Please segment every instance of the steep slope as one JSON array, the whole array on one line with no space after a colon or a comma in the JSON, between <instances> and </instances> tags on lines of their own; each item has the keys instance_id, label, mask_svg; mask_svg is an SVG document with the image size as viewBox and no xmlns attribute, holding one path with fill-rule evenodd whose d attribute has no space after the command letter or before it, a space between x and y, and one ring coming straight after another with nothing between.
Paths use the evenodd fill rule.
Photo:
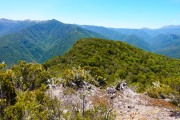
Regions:
<instances>
[{"instance_id":1,"label":"steep slope","mask_svg":"<svg viewBox=\"0 0 180 120\"><path fill-rule=\"evenodd\" d=\"M155 50L164 48L171 47L180 46L180 41L179 43L180 39L180 36L173 34L161 34L157 36L153 39L153 45L155 48Z\"/></svg>"},{"instance_id":2,"label":"steep slope","mask_svg":"<svg viewBox=\"0 0 180 120\"><path fill-rule=\"evenodd\" d=\"M147 51L152 51L152 49L150 45L143 39L138 37L135 35L130 35L123 40L123 41L137 47Z\"/></svg>"},{"instance_id":3,"label":"steep slope","mask_svg":"<svg viewBox=\"0 0 180 120\"><path fill-rule=\"evenodd\" d=\"M13 35L8 35L1 38L0 39L1 44L0 45L0 56L1 56L0 60L1 62L4 61L9 65L15 63L16 63L20 60L24 60L29 62L31 61L35 61L43 54L43 50L38 46L31 41L29 41L27 40L25 35L21 34L11 34Z\"/></svg>"},{"instance_id":4,"label":"steep slope","mask_svg":"<svg viewBox=\"0 0 180 120\"><path fill-rule=\"evenodd\" d=\"M43 62L55 56L63 54L66 51L73 45L75 41L81 38L98 37L104 37L98 34L81 28L74 25L64 24L58 21L54 20L49 20L51 21L46 21L40 22L29 27L21 30L20 32L13 34L11 34L4 36L3 35L0 39L1 44L0 47L0 57L1 55L0 61L4 61L8 64L16 63L18 60L22 60L39 62Z\"/></svg>"},{"instance_id":5,"label":"steep slope","mask_svg":"<svg viewBox=\"0 0 180 120\"><path fill-rule=\"evenodd\" d=\"M102 35L105 36L110 39L119 41L123 41L139 48L149 51L151 51L150 45L148 44L146 40L151 38L150 37L150 36L144 32L140 30L136 29L120 29L110 28L95 26L90 26L84 25L80 27L87 29L88 30L89 30L93 31Z\"/></svg>"},{"instance_id":6,"label":"steep slope","mask_svg":"<svg viewBox=\"0 0 180 120\"><path fill-rule=\"evenodd\" d=\"M95 32L107 37L108 38L115 40L123 40L126 36L120 33L116 32L116 31L109 28L97 26L83 25L81 26L79 27L81 27L88 30Z\"/></svg>"},{"instance_id":7,"label":"steep slope","mask_svg":"<svg viewBox=\"0 0 180 120\"><path fill-rule=\"evenodd\" d=\"M167 56L174 58L180 58L180 46L176 47L177 46L173 47L175 46L171 47L164 48L156 51L155 50L156 53Z\"/></svg>"},{"instance_id":8,"label":"steep slope","mask_svg":"<svg viewBox=\"0 0 180 120\"><path fill-rule=\"evenodd\" d=\"M4 104L1 103L0 116L0 120L19 120L27 118L40 120L39 119L45 120L58 119L66 119L70 118L70 120L110 120L129 120L133 119L142 120L151 120L160 119L165 120L180 119L180 113L177 107L169 103L165 100L151 98L144 94L140 94L133 91L125 81L119 83L119 86L112 86L105 89L100 88L93 85L92 82L94 79L89 73L89 72L81 68L74 68L70 69L65 72L64 77L59 77L57 78L53 76L40 64L32 63L19 62L19 64L7 69L5 64L0 64L0 82L1 88L0 86L1 95L0 99ZM69 81L73 82L75 86L69 86ZM79 84L84 84L81 86L76 86ZM76 85L75 80L77 83Z\"/></svg>"},{"instance_id":9,"label":"steep slope","mask_svg":"<svg viewBox=\"0 0 180 120\"><path fill-rule=\"evenodd\" d=\"M180 25L168 25L170 26L165 26L159 29L157 29L158 32L162 34L173 34L180 35Z\"/></svg>"},{"instance_id":10,"label":"steep slope","mask_svg":"<svg viewBox=\"0 0 180 120\"><path fill-rule=\"evenodd\" d=\"M109 28L94 26L83 25L78 27L74 25L66 24L61 23L53 19L50 24L46 21L33 21L29 20L21 21L17 21L4 19L0 19L0 40L1 44L0 51L1 56L3 56L0 61L5 61L9 64L14 63L18 60L34 61L38 62L42 62L47 60L55 56L63 54L66 50L70 48L75 41L80 38L93 37L103 38L116 40L125 42L142 49L148 51L152 51L159 54L165 55L170 57L179 58L180 49L179 44L179 26L169 26L158 29L149 29L145 28L141 29L135 29Z\"/></svg>"},{"instance_id":11,"label":"steep slope","mask_svg":"<svg viewBox=\"0 0 180 120\"><path fill-rule=\"evenodd\" d=\"M151 35L150 35L141 29L134 29L120 28L115 28L117 29L112 28L112 30L114 30L122 34L126 35L130 36L128 35L133 35L143 39L147 40L151 39Z\"/></svg>"},{"instance_id":12,"label":"steep slope","mask_svg":"<svg viewBox=\"0 0 180 120\"><path fill-rule=\"evenodd\" d=\"M173 34L161 34L159 35L155 37L154 37L152 45L155 53L163 54L164 55L177 58L180 58L180 36Z\"/></svg>"},{"instance_id":13,"label":"steep slope","mask_svg":"<svg viewBox=\"0 0 180 120\"><path fill-rule=\"evenodd\" d=\"M172 120L179 119L180 117L179 112L177 112L178 108L164 100L160 99L154 99L147 96L143 94L139 94L133 91L129 88L126 86L123 91L117 91L111 87L114 91L113 93L108 93L108 88L105 90L100 89L90 84L87 85L90 86L90 90L78 89L68 94L67 95L68 88L63 86L62 84L58 85L59 84L53 84L48 91L48 93L55 97L59 100L61 101L61 107L64 108L69 109L65 107L67 106L67 104L77 103L82 104L83 102L82 98L80 97L82 93L88 92L88 93L85 97L86 102L85 105L85 110L89 110L93 107L99 105L97 104L101 105L101 110L102 108L102 103L107 106L106 107L107 111L109 111L109 115L108 119L113 120L134 120L132 119L139 120L154 120L158 119L167 120ZM96 118L92 118L97 120L98 114L94 115L90 114ZM78 105L76 109L82 109L82 107ZM98 113L98 109L97 111L94 113ZM103 119L102 117L100 120ZM113 96L115 97L110 97Z\"/></svg>"},{"instance_id":14,"label":"steep slope","mask_svg":"<svg viewBox=\"0 0 180 120\"><path fill-rule=\"evenodd\" d=\"M137 47L147 51L150 51L167 56L175 58L179 58L180 49L178 39L175 37L180 35L180 27L178 26L167 26L157 29L151 29L147 28L137 29L119 28L109 28L94 26L90 26L84 25L80 27L93 31L105 36L110 39L123 41Z\"/></svg>"},{"instance_id":15,"label":"steep slope","mask_svg":"<svg viewBox=\"0 0 180 120\"><path fill-rule=\"evenodd\" d=\"M32 21L28 20L22 21L18 21L5 19L1 18L3 19L0 19L0 36L6 35L9 34L18 32L23 29L33 25L39 22L40 21Z\"/></svg>"},{"instance_id":16,"label":"steep slope","mask_svg":"<svg viewBox=\"0 0 180 120\"><path fill-rule=\"evenodd\" d=\"M152 82L157 81L164 83L165 79L173 77L179 79L180 73L180 60L172 59L151 53L145 52L137 48L131 46L125 43L121 42L99 39L83 39L78 41L69 52L62 56L57 57L49 61L44 65L46 68L50 68L49 70L56 75L62 72L65 68L68 68L80 66L91 71L91 74L96 77L97 80L103 79L105 83L109 85L119 79L126 79L129 83L137 85L139 87L135 87L140 91L145 89L149 86L151 86Z\"/></svg>"}]
</instances>

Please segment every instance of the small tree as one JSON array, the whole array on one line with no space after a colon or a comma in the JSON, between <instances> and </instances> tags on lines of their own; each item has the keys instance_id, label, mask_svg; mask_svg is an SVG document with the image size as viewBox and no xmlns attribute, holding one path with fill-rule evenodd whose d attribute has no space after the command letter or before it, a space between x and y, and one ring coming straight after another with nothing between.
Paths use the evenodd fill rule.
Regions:
<instances>
[{"instance_id":1,"label":"small tree","mask_svg":"<svg viewBox=\"0 0 180 120\"><path fill-rule=\"evenodd\" d=\"M50 75L45 69L42 65L33 63L26 63L22 61L20 61L18 65L14 66L12 69L14 72L13 81L15 85L16 88L23 90L33 90L41 87L42 84L47 84L47 81L50 77Z\"/></svg>"},{"instance_id":2,"label":"small tree","mask_svg":"<svg viewBox=\"0 0 180 120\"><path fill-rule=\"evenodd\" d=\"M79 68L74 68L66 70L63 75L63 77L65 80L65 84L68 86L77 86L78 88L82 88L84 84L84 82L86 82L96 85L98 84L94 79L89 73L89 71L85 71L87 70L80 68L82 67L77 67Z\"/></svg>"},{"instance_id":3,"label":"small tree","mask_svg":"<svg viewBox=\"0 0 180 120\"><path fill-rule=\"evenodd\" d=\"M14 86L12 80L12 74L13 74L11 70L8 70L4 71L0 71L0 118L3 117L4 113L4 109L9 106L12 105L14 105L16 101L16 94Z\"/></svg>"}]
</instances>

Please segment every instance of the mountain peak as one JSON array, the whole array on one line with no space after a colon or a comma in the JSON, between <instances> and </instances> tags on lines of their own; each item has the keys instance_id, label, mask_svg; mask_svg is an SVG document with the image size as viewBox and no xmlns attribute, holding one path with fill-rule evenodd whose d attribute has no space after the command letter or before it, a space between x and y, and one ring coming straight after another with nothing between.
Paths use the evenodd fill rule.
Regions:
<instances>
[{"instance_id":1,"label":"mountain peak","mask_svg":"<svg viewBox=\"0 0 180 120\"><path fill-rule=\"evenodd\" d=\"M51 19L51 20L42 21L41 23L44 23L52 25L53 24L54 25L61 24L65 24L55 19Z\"/></svg>"},{"instance_id":2,"label":"mountain peak","mask_svg":"<svg viewBox=\"0 0 180 120\"><path fill-rule=\"evenodd\" d=\"M13 20L4 18L0 18L0 22L3 23L13 22L12 23L17 21Z\"/></svg>"},{"instance_id":3,"label":"mountain peak","mask_svg":"<svg viewBox=\"0 0 180 120\"><path fill-rule=\"evenodd\" d=\"M48 22L52 22L52 23L63 23L55 19L48 20ZM63 24L64 24L64 23Z\"/></svg>"},{"instance_id":4,"label":"mountain peak","mask_svg":"<svg viewBox=\"0 0 180 120\"><path fill-rule=\"evenodd\" d=\"M167 25L169 26L165 26L160 29L173 29L180 28L180 25Z\"/></svg>"}]
</instances>

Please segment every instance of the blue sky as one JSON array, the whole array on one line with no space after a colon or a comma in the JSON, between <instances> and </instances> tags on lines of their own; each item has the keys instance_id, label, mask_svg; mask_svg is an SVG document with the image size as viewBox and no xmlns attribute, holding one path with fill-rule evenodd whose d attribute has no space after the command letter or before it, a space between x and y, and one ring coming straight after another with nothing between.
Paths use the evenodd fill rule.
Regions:
<instances>
[{"instance_id":1,"label":"blue sky","mask_svg":"<svg viewBox=\"0 0 180 120\"><path fill-rule=\"evenodd\" d=\"M180 0L0 0L0 18L4 18L18 20L30 19L35 20L41 20L56 19L65 23L79 24L94 25L110 27L121 28L143 28L141 27L157 28L168 25L180 25Z\"/></svg>"}]
</instances>

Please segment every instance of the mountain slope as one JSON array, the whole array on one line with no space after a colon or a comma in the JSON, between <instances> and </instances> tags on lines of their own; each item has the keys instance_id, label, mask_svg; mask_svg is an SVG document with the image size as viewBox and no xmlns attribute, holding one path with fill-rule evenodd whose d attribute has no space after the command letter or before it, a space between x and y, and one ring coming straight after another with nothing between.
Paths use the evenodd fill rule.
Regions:
<instances>
[{"instance_id":1,"label":"mountain slope","mask_svg":"<svg viewBox=\"0 0 180 120\"><path fill-rule=\"evenodd\" d=\"M113 41L100 39L82 39L77 42L69 52L62 56L60 56L48 61L44 66L49 69L52 73L57 74L62 73L64 68L68 68L80 66L91 71L91 74L98 80L103 78L105 83L109 85L119 79L125 79L132 84L136 84L139 91L144 90L147 86L151 86L152 82L157 81L164 82L165 77L166 78L176 77L180 76L180 60L172 59L151 53L145 52L139 49L122 42Z\"/></svg>"},{"instance_id":2,"label":"mountain slope","mask_svg":"<svg viewBox=\"0 0 180 120\"><path fill-rule=\"evenodd\" d=\"M177 47L169 47L165 48L155 51L156 53L160 54L174 58L180 58L180 47L179 46Z\"/></svg>"},{"instance_id":3,"label":"mountain slope","mask_svg":"<svg viewBox=\"0 0 180 120\"><path fill-rule=\"evenodd\" d=\"M151 51L150 45L148 44L146 40L149 38L150 38L150 36L144 32L140 30L136 29L122 29L108 28L96 26L92 26L84 25L80 27L87 29L88 30L89 30L93 31L102 35L105 36L110 39L119 41L123 41L139 48L149 51Z\"/></svg>"},{"instance_id":4,"label":"mountain slope","mask_svg":"<svg viewBox=\"0 0 180 120\"><path fill-rule=\"evenodd\" d=\"M0 50L0 54L1 56L0 61L4 61L8 64L16 63L18 60L22 60L39 62L43 62L55 56L63 54L66 51L73 45L75 41L81 38L96 37L104 37L98 34L81 28L74 25L64 24L58 21L54 20L48 20L50 21L46 21L40 22L29 27L21 30L20 32L14 34L10 34L0 37L0 43L1 41Z\"/></svg>"},{"instance_id":5,"label":"mountain slope","mask_svg":"<svg viewBox=\"0 0 180 120\"><path fill-rule=\"evenodd\" d=\"M152 45L155 53L158 53L163 55L172 57L176 58L180 58L180 36L173 34L161 34L155 37L154 38L152 42L153 42Z\"/></svg>"},{"instance_id":6,"label":"mountain slope","mask_svg":"<svg viewBox=\"0 0 180 120\"><path fill-rule=\"evenodd\" d=\"M171 57L180 58L179 56L180 50L178 30L179 30L179 26L169 26L158 29L121 29L109 28L94 26L89 26L85 25L81 26L66 24L60 22L55 20L47 21L32 21L28 20L22 21L17 21L4 19L0 19L0 43L1 41L0 50L0 54L2 57L0 61L6 61L7 64L15 63L19 60L34 61L39 62L43 62L55 56L62 54L70 48L74 42L80 38L86 38L93 37L111 39L125 42L142 49L148 51L152 51L159 54L165 55ZM175 34L168 34L173 33Z\"/></svg>"},{"instance_id":7,"label":"mountain slope","mask_svg":"<svg viewBox=\"0 0 180 120\"><path fill-rule=\"evenodd\" d=\"M165 26L159 29L157 29L158 32L162 34L173 34L180 35L180 25L168 25L170 26Z\"/></svg>"},{"instance_id":8,"label":"mountain slope","mask_svg":"<svg viewBox=\"0 0 180 120\"><path fill-rule=\"evenodd\" d=\"M135 35L130 35L123 40L123 41L130 44L131 45L135 46L144 50L148 51L152 51L152 49L150 45L143 39L139 37L138 37Z\"/></svg>"},{"instance_id":9,"label":"mountain slope","mask_svg":"<svg viewBox=\"0 0 180 120\"><path fill-rule=\"evenodd\" d=\"M39 22L40 21L33 21L27 20L23 21L19 21L4 19L0 19L0 36L1 36L9 34L18 32L25 28L26 28L35 24Z\"/></svg>"},{"instance_id":10,"label":"mountain slope","mask_svg":"<svg viewBox=\"0 0 180 120\"><path fill-rule=\"evenodd\" d=\"M150 29L146 28L138 29L117 28L109 28L94 26L90 26L84 25L83 28L96 32L109 38L110 39L118 40L123 41L139 48L144 49L142 50L152 51L156 53L171 57L176 58L180 58L179 56L180 50L179 42L176 37L180 35L180 27L178 26L168 26L157 29Z\"/></svg>"},{"instance_id":11,"label":"mountain slope","mask_svg":"<svg viewBox=\"0 0 180 120\"><path fill-rule=\"evenodd\" d=\"M81 26L79 26L83 28L97 33L107 37L108 38L115 40L123 40L126 36L122 34L117 32L114 30L112 30L109 28L97 26L83 25Z\"/></svg>"},{"instance_id":12,"label":"mountain slope","mask_svg":"<svg viewBox=\"0 0 180 120\"><path fill-rule=\"evenodd\" d=\"M151 35L150 35L141 29L134 29L120 28L115 28L117 29L113 28L112 29L122 34L126 35L130 36L128 35L133 35L141 38L147 40L151 39Z\"/></svg>"}]
</instances>

